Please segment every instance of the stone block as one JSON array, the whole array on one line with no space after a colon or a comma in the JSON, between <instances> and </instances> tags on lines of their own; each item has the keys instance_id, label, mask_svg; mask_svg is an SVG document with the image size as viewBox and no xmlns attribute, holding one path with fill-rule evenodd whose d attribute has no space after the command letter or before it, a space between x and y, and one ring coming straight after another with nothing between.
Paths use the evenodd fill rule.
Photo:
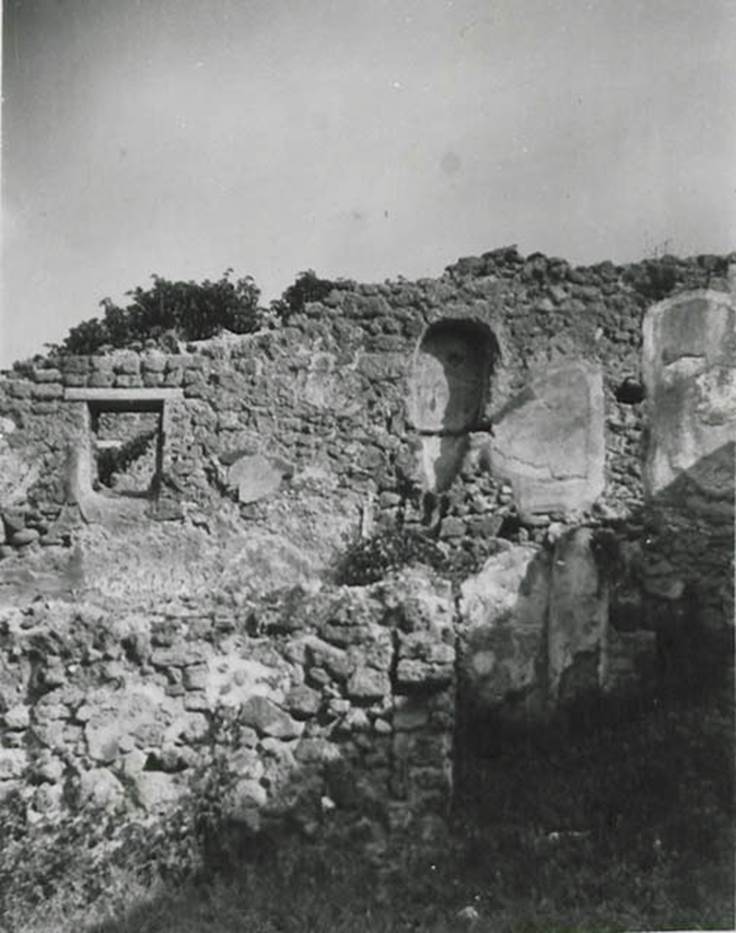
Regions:
<instances>
[{"instance_id":1,"label":"stone block","mask_svg":"<svg viewBox=\"0 0 736 933\"><path fill-rule=\"evenodd\" d=\"M3 716L5 726L8 730L15 731L25 730L30 724L30 716L29 707L23 704L17 704L6 711Z\"/></svg>"},{"instance_id":2,"label":"stone block","mask_svg":"<svg viewBox=\"0 0 736 933\"><path fill-rule=\"evenodd\" d=\"M115 378L114 373L111 371L94 371L90 374L88 382L89 387L94 388L101 388L114 386Z\"/></svg>"},{"instance_id":3,"label":"stone block","mask_svg":"<svg viewBox=\"0 0 736 933\"><path fill-rule=\"evenodd\" d=\"M25 749L13 748L0 748L0 780L8 780L22 777L28 765L28 757Z\"/></svg>"},{"instance_id":4,"label":"stone block","mask_svg":"<svg viewBox=\"0 0 736 933\"><path fill-rule=\"evenodd\" d=\"M167 367L167 358L165 354L155 351L149 351L141 357L140 362L141 368L143 372L155 373L163 373Z\"/></svg>"},{"instance_id":5,"label":"stone block","mask_svg":"<svg viewBox=\"0 0 736 933\"><path fill-rule=\"evenodd\" d=\"M115 387L118 388L129 389L142 387L143 383L139 373L119 373L115 375Z\"/></svg>"},{"instance_id":6,"label":"stone block","mask_svg":"<svg viewBox=\"0 0 736 933\"><path fill-rule=\"evenodd\" d=\"M347 692L349 697L362 700L373 699L378 699L391 693L391 682L387 673L370 668L364 667L356 670L350 677L347 683Z\"/></svg>"},{"instance_id":7,"label":"stone block","mask_svg":"<svg viewBox=\"0 0 736 933\"><path fill-rule=\"evenodd\" d=\"M63 383L65 387L82 387L87 385L88 377L88 373L74 370L70 371L63 371Z\"/></svg>"},{"instance_id":8,"label":"stone block","mask_svg":"<svg viewBox=\"0 0 736 933\"><path fill-rule=\"evenodd\" d=\"M61 383L46 382L42 382L33 386L31 390L31 398L36 400L47 401L61 399L63 396L63 387Z\"/></svg>"},{"instance_id":9,"label":"stone block","mask_svg":"<svg viewBox=\"0 0 736 933\"><path fill-rule=\"evenodd\" d=\"M9 543L14 547L22 547L33 543L39 539L40 535L38 531L34 528L23 528L23 529L12 534Z\"/></svg>"},{"instance_id":10,"label":"stone block","mask_svg":"<svg viewBox=\"0 0 736 933\"><path fill-rule=\"evenodd\" d=\"M31 383L25 380L14 379L16 380L10 380L7 385L8 393L13 399L25 399L30 398L31 392Z\"/></svg>"},{"instance_id":11,"label":"stone block","mask_svg":"<svg viewBox=\"0 0 736 933\"><path fill-rule=\"evenodd\" d=\"M107 373L113 373L114 360L112 356L100 355L95 355L90 358L90 367L92 372Z\"/></svg>"},{"instance_id":12,"label":"stone block","mask_svg":"<svg viewBox=\"0 0 736 933\"><path fill-rule=\"evenodd\" d=\"M140 358L138 354L133 351L119 350L112 353L113 370L116 374L127 375L137 375L140 371Z\"/></svg>"},{"instance_id":13,"label":"stone block","mask_svg":"<svg viewBox=\"0 0 736 933\"><path fill-rule=\"evenodd\" d=\"M297 721L265 696L252 696L241 706L240 713L241 721L257 730L260 734L281 739L289 739L298 737L302 734L304 727L303 723Z\"/></svg>"},{"instance_id":14,"label":"stone block","mask_svg":"<svg viewBox=\"0 0 736 933\"><path fill-rule=\"evenodd\" d=\"M462 518L452 516L448 516L441 521L439 534L441 539L453 539L463 537L467 530L465 522Z\"/></svg>"},{"instance_id":15,"label":"stone block","mask_svg":"<svg viewBox=\"0 0 736 933\"><path fill-rule=\"evenodd\" d=\"M183 378L183 371L181 368L173 369L168 369L168 367L164 375L163 386L172 388L181 386Z\"/></svg>"},{"instance_id":16,"label":"stone block","mask_svg":"<svg viewBox=\"0 0 736 933\"><path fill-rule=\"evenodd\" d=\"M55 368L36 368L33 372L33 377L36 383L61 383L61 371Z\"/></svg>"},{"instance_id":17,"label":"stone block","mask_svg":"<svg viewBox=\"0 0 736 933\"><path fill-rule=\"evenodd\" d=\"M87 373L90 369L90 357L86 356L72 355L68 355L61 358L61 368L64 373Z\"/></svg>"},{"instance_id":18,"label":"stone block","mask_svg":"<svg viewBox=\"0 0 736 933\"><path fill-rule=\"evenodd\" d=\"M238 489L238 498L240 502L245 503L255 502L275 493L279 488L284 479L292 474L294 467L276 458L269 458L261 454L255 454L242 457L231 465L228 469L228 483Z\"/></svg>"},{"instance_id":19,"label":"stone block","mask_svg":"<svg viewBox=\"0 0 736 933\"><path fill-rule=\"evenodd\" d=\"M286 696L285 705L291 714L298 717L307 717L315 715L320 710L322 699L320 692L306 685L299 685L292 688Z\"/></svg>"},{"instance_id":20,"label":"stone block","mask_svg":"<svg viewBox=\"0 0 736 933\"><path fill-rule=\"evenodd\" d=\"M80 803L83 805L88 803L98 808L107 808L112 807L121 802L124 796L124 787L108 768L96 768L81 774L79 783Z\"/></svg>"}]
</instances>

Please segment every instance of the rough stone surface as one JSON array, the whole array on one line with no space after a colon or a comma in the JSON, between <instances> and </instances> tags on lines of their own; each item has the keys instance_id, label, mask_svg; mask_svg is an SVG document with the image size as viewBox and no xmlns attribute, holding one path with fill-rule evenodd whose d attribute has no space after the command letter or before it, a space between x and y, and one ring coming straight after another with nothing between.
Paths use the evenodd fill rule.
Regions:
<instances>
[{"instance_id":1,"label":"rough stone surface","mask_svg":"<svg viewBox=\"0 0 736 933\"><path fill-rule=\"evenodd\" d=\"M250 503L255 502L276 492L280 486L285 476L289 475L291 471L287 465L282 463L277 463L261 455L243 456L233 463L228 469L228 482L237 488L239 501L243 503Z\"/></svg>"},{"instance_id":2,"label":"rough stone surface","mask_svg":"<svg viewBox=\"0 0 736 933\"><path fill-rule=\"evenodd\" d=\"M30 815L61 813L82 789L88 803L101 798L124 807L151 815L179 804L216 755L233 769L232 814L252 828L290 813L312 826L323 801L371 823L371 832L433 832L451 797L455 713L473 705L547 711L595 687L610 690L635 683L640 660L653 654L652 628L687 619L721 626L733 620L733 501L725 481L728 451L721 442L732 411L733 321L725 293L728 256L574 268L564 262L507 248L457 262L438 279L370 285L342 282L274 330L191 343L184 352L130 351L22 362L0 377L0 708L3 712L0 798L20 790ZM336 587L331 581L349 546L377 532L426 533L447 578L413 567L368 586ZM667 313L652 314L644 368L648 402L641 404L641 318L662 294L671 294ZM611 572L630 576L613 581L610 617L598 546L612 535ZM655 439L648 502L643 501L641 446L651 430ZM448 575L461 585L459 614Z\"/></svg>"}]
</instances>

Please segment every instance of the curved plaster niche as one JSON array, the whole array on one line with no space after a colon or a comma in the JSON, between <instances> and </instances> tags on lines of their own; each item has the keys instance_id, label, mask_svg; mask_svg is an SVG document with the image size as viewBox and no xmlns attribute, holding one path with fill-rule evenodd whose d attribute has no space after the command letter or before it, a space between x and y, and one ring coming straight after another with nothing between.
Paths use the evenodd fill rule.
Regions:
<instances>
[{"instance_id":1,"label":"curved plaster niche","mask_svg":"<svg viewBox=\"0 0 736 933\"><path fill-rule=\"evenodd\" d=\"M472 321L441 321L431 326L423 337L414 359L409 406L410 418L419 432L424 435L422 442L421 465L427 488L437 492L447 489L459 471L468 446L468 433L475 429L487 399L489 380L497 353L496 341L488 327Z\"/></svg>"}]
</instances>

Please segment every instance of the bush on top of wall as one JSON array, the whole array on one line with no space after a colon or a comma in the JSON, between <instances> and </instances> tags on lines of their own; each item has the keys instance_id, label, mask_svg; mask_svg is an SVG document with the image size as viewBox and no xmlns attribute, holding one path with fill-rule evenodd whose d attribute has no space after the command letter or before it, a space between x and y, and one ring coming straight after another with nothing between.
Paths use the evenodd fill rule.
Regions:
<instances>
[{"instance_id":1,"label":"bush on top of wall","mask_svg":"<svg viewBox=\"0 0 736 933\"><path fill-rule=\"evenodd\" d=\"M72 328L62 344L54 349L63 354L85 355L94 353L104 346L122 348L151 339L162 340L168 335L183 340L196 340L210 338L225 329L241 334L257 330L262 319L259 304L260 291L250 275L232 280L233 270L229 269L216 281L205 280L201 283L169 280L154 274L152 286L146 289L139 286L125 294L132 299L124 309L105 297L100 303L105 316L87 320Z\"/></svg>"}]
</instances>

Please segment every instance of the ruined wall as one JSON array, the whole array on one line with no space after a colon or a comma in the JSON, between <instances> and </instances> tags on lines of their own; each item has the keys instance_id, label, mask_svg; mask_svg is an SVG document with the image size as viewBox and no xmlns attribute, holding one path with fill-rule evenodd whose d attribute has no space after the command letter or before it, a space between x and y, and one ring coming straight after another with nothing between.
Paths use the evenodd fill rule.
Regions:
<instances>
[{"instance_id":1,"label":"ruined wall","mask_svg":"<svg viewBox=\"0 0 736 933\"><path fill-rule=\"evenodd\" d=\"M576 270L563 261L535 254L525 259L511 248L457 263L441 279L368 285L340 282L323 303L310 304L282 330L204 343L178 354L120 352L96 357L69 357L26 365L0 381L0 401L6 461L22 454L34 473L3 527L7 542L22 547L53 523L66 496L66 458L80 435L84 404L64 400L70 389L179 389L183 400L168 403L164 465L166 502L159 517L181 517L181 502L206 510L229 494L240 502L241 518L279 534L328 563L330 547L317 537L302 539L305 521L292 522L303 496L289 497L289 487L314 486L330 515L332 544L341 545L361 527L401 524L434 527L447 546L483 556L481 540L503 528L503 535L542 542L549 521L590 507L596 498L608 515L624 512L642 500L640 372L641 318L657 288L725 287L726 261L713 257L621 267L608 263ZM581 490L559 500L538 492L540 478L552 477L546 488L559 488L564 461L545 462L534 435L546 430L553 446L579 451L569 487ZM606 421L603 435L580 436L581 423L593 423L600 413ZM589 378L573 377L571 362L588 365ZM595 365L601 365L602 388L596 388ZM456 380L457 372L473 372L469 380ZM516 501L530 496L531 509Z\"/></svg>"},{"instance_id":2,"label":"ruined wall","mask_svg":"<svg viewBox=\"0 0 736 933\"><path fill-rule=\"evenodd\" d=\"M322 797L342 807L329 775L345 765L361 789L347 809L377 810L376 837L426 814L439 815L449 799L456 688L464 705L538 718L591 691L625 690L647 668L671 619L689 624L694 611L720 625L733 617L733 486L725 476L732 461L733 308L726 296L725 260L715 258L581 269L536 254L524 259L512 248L461 261L439 279L365 286L345 281L278 330L193 344L175 355L154 349L33 361L0 379L1 492L0 603L8 607L3 620L0 775L3 790L22 789L29 807L62 808L62 789L148 811L183 792L189 772L212 759L218 707L234 710L239 732L228 746L240 787L232 808L245 822L283 813L288 787L308 787L307 821L323 819ZM348 543L395 527L428 531L446 556L473 558L455 588L419 573L370 588L321 589ZM666 329L692 287L708 285L707 298L687 310L687 326ZM649 312L642 387L641 319L664 290L676 296ZM695 473L681 455L687 444L698 450ZM662 450L672 475L661 481Z\"/></svg>"},{"instance_id":3,"label":"ruined wall","mask_svg":"<svg viewBox=\"0 0 736 933\"><path fill-rule=\"evenodd\" d=\"M648 310L644 323L643 370L648 393L647 408L648 439L644 472L649 531L643 568L644 586L659 612L681 618L680 625L701 625L711 630L734 618L734 493L736 470L734 443L736 436L736 307L732 298L716 291L701 290L669 298Z\"/></svg>"},{"instance_id":4,"label":"ruined wall","mask_svg":"<svg viewBox=\"0 0 736 933\"><path fill-rule=\"evenodd\" d=\"M4 610L0 619L0 696L3 743L0 749L0 800L19 793L33 819L58 820L79 806L117 808L130 819L147 820L187 801L193 782L219 758L226 762L224 810L229 819L252 831L288 820L310 833L327 818L360 829L365 844L378 854L390 835L407 831L432 834L441 825L450 800L455 678L452 598L447 585L416 572L368 588L328 589L316 594L293 592L288 601L241 608L178 602L153 612L115 611L90 603L37 602L25 609Z\"/></svg>"}]
</instances>

